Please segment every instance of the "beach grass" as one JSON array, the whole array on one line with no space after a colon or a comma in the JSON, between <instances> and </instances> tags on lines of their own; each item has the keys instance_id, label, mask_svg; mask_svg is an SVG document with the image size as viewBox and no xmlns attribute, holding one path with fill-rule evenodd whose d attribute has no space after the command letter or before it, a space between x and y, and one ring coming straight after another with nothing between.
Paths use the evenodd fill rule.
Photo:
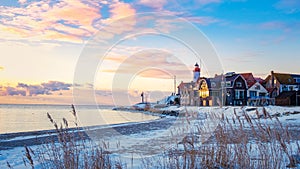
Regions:
<instances>
[{"instance_id":1,"label":"beach grass","mask_svg":"<svg viewBox=\"0 0 300 169\"><path fill-rule=\"evenodd\" d=\"M228 169L243 169L254 168L269 169L296 168L298 163L300 163L299 158L300 149L299 144L299 130L298 133L298 137L292 137L288 126L284 126L279 120L278 117L272 117L264 108L262 117L257 110L257 118L251 118L244 110L242 117L235 112L233 117L229 119L222 114L219 125L209 138L204 142L198 141L202 134L207 133L204 127L200 127L196 133L193 133L192 137L186 137L182 140L183 148L170 150L165 153L166 159L162 159L153 164L160 164L158 165L148 166L149 162L144 163L144 167L149 168L174 168L178 169L183 168L205 168ZM269 122L265 123L267 119Z\"/></svg>"},{"instance_id":2,"label":"beach grass","mask_svg":"<svg viewBox=\"0 0 300 169\"><path fill-rule=\"evenodd\" d=\"M297 133L291 133L291 129L280 122L277 116L272 116L264 108L262 114L256 110L257 117L250 117L245 110L241 113L234 112L234 116L228 117L224 114L218 115L211 115L211 117L218 121L218 125L213 132L209 131L207 127L199 125L194 133L191 133L179 142L174 141L174 148L165 151L157 157L143 159L140 168L165 168L188 169L203 168L232 169L257 168L268 169L295 168L300 163L299 156L300 152L299 139L299 131L292 131ZM29 147L25 147L24 164L30 167L63 169L96 168L102 169L107 168L129 168L127 164L121 161L121 159L114 158L109 150L109 143L104 143L100 146L93 143L84 136L79 134L73 130L68 130L68 122L64 119L60 126L52 119L51 115L47 114L50 122L54 125L58 139L58 143L51 140L37 149L33 150ZM76 110L72 105L72 112L74 116L76 125ZM206 135L211 132L209 137L204 140L200 137ZM78 140L78 136L83 138ZM8 162L8 167L12 168Z\"/></svg>"},{"instance_id":3,"label":"beach grass","mask_svg":"<svg viewBox=\"0 0 300 169\"><path fill-rule=\"evenodd\" d=\"M40 168L65 169L91 169L89 168L98 169L123 168L124 166L120 160L114 160L109 156L110 152L106 150L108 148L106 143L104 143L100 146L96 145L90 140L81 132L76 132L82 128L78 127L76 111L74 106L72 104L72 111L71 111L74 116L75 120L74 122L77 127L77 131L76 129L69 130L69 125L67 120L63 118L63 122L59 124L55 121L49 113L46 114L49 120L53 125L56 131L58 141L53 140L49 140L44 144L40 147L34 150L26 146L25 147L25 151L26 153L23 159L25 166L29 166L32 168ZM8 162L8 166L11 167L9 164Z\"/></svg>"}]
</instances>

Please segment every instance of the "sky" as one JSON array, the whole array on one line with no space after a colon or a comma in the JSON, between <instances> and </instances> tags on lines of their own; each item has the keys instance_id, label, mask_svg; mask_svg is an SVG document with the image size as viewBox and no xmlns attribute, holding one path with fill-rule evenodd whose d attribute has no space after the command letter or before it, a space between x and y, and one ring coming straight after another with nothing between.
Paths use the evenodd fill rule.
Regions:
<instances>
[{"instance_id":1,"label":"sky","mask_svg":"<svg viewBox=\"0 0 300 169\"><path fill-rule=\"evenodd\" d=\"M200 63L202 76L211 76L232 71L242 73L251 72L256 76L264 79L272 70L276 72L300 74L299 48L300 44L300 0L267 0L263 1L247 0L194 0L190 1L180 0L69 0L54 1L50 0L0 0L0 103L27 104L70 104L76 102L80 104L132 104L139 101L141 92L145 92L149 100L154 101L174 91L174 77L177 86L181 81L191 81L194 62Z\"/></svg>"}]
</instances>

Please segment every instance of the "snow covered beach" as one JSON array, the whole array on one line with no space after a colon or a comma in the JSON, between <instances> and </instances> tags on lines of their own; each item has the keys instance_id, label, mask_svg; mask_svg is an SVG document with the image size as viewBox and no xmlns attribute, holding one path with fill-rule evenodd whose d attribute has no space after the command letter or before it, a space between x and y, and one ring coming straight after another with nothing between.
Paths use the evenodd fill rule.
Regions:
<instances>
[{"instance_id":1,"label":"snow covered beach","mask_svg":"<svg viewBox=\"0 0 300 169\"><path fill-rule=\"evenodd\" d=\"M299 151L296 144L300 139L299 129L300 111L300 107L285 107L269 106L267 107L225 107L221 108L215 107L172 107L161 109L163 110L158 112L169 111L179 111L182 115L179 117L162 115L166 117L164 118L143 122L130 123L107 126L97 126L89 129L87 133L87 137L97 136L101 140L92 140L96 141L104 140L110 144L108 150L112 156L120 156L127 163L131 163L131 155L135 157L131 167L136 168L142 164L142 157L160 157L166 152L176 150L184 150L187 142L194 141L194 146L205 144L212 144L216 138L212 137L210 132L203 138L204 133L199 134L197 128L205 126L207 131L212 132L219 132L217 125L220 125L220 122L214 123L220 119L225 118L238 129L239 125L233 120L237 115L242 121L246 121L248 117L254 120L260 120L262 124L268 124L273 127L273 123L277 118L284 127L289 126L293 150L290 150L292 155L297 155ZM0 162L0 166L6 166L6 161L16 168L24 168L23 161L19 154L25 154L23 146L26 144L34 149L38 148L40 144L45 141L56 137L55 132L51 131L46 131L42 132L34 132L14 134L0 135L0 145L1 149ZM251 135L251 125L245 123L244 128L246 128L245 133L249 132L250 138L253 145L256 145L256 141L264 138L257 138ZM285 158L283 166L289 165L289 160ZM86 129L83 130L76 130L75 133L87 131ZM233 146L233 140L230 140L227 144ZM210 119L211 114L215 114L211 121ZM189 128L186 130L180 130L184 128ZM224 113L224 117L220 116ZM39 168L38 163L36 168ZM246 112L248 116L245 116ZM257 127L255 130L259 130ZM127 168L131 168L129 165Z\"/></svg>"}]
</instances>

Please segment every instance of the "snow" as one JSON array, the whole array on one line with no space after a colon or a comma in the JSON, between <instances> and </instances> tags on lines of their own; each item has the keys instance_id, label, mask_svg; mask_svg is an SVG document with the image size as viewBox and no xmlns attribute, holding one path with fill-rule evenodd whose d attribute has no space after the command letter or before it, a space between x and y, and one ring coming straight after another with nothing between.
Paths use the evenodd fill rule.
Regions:
<instances>
[{"instance_id":1,"label":"snow","mask_svg":"<svg viewBox=\"0 0 300 169\"><path fill-rule=\"evenodd\" d=\"M171 125L168 129L163 128L154 130L142 130L141 132L124 135L120 135L113 137L102 138L103 140L108 141L110 144L113 155L121 154L122 160L130 166L132 158L134 161L134 165L132 164L133 169L142 163L140 157L151 157L153 155L162 153L164 150L173 148L174 146L182 148L182 145L173 143L179 142L166 137L166 134L171 134L174 130ZM199 125L198 121L206 119L209 121L205 121L212 130L216 127L215 121L209 119L208 117L212 114L217 114L220 118L222 113L229 119L235 116L234 111L238 115L242 117L245 112L252 118L257 120L258 116L264 116L264 109L273 117L278 117L279 121L286 125L292 126L300 124L300 107L282 107L278 106L256 107L247 106L243 107L187 107L170 106L170 107L160 109L162 110L188 112L187 114L190 119L186 125L187 126L192 128L192 130ZM8 161L14 169L24 168L23 158L26 150L22 147L16 147L14 148L0 151L0 168L3 168L7 166ZM175 123L180 121L180 118L177 119L173 117L171 118L168 117L163 119L159 119L161 123L169 123L176 127ZM16 137L9 140L0 140L0 143L7 141L18 140L43 137L45 135L36 136L32 136L28 136L20 137ZM131 123L127 125L142 124L147 124L152 122L143 122L139 123ZM127 124L120 124L114 126L126 127ZM40 146L31 146L32 149L36 149ZM265 120L266 122L270 122L269 120L262 118L259 120ZM28 164L26 168L31 168ZM120 147L116 146L120 143ZM39 169L39 166L35 167ZM102 126L101 128L106 128Z\"/></svg>"}]
</instances>

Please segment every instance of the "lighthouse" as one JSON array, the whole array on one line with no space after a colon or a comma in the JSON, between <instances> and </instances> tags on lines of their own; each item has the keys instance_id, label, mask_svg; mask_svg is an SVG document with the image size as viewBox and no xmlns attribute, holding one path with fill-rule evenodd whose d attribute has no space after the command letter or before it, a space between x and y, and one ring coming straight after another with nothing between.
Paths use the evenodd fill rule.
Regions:
<instances>
[{"instance_id":1,"label":"lighthouse","mask_svg":"<svg viewBox=\"0 0 300 169\"><path fill-rule=\"evenodd\" d=\"M194 76L193 81L194 82L196 82L200 76L200 69L198 63L197 64L196 62L195 67L193 71Z\"/></svg>"}]
</instances>

